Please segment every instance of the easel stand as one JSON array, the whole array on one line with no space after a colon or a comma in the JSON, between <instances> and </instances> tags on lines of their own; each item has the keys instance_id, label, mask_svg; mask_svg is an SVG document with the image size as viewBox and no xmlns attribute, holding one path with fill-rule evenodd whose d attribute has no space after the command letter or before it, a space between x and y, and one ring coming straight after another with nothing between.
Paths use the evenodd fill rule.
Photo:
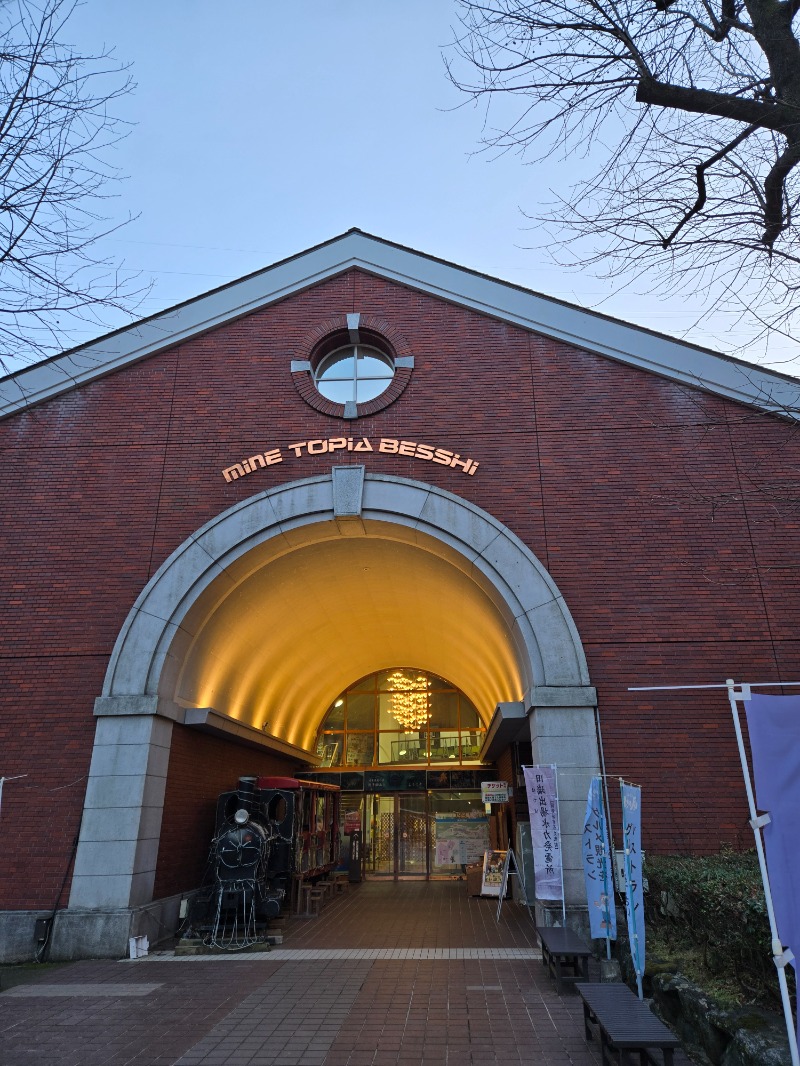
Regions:
<instances>
[{"instance_id":1,"label":"easel stand","mask_svg":"<svg viewBox=\"0 0 800 1066\"><path fill-rule=\"evenodd\" d=\"M499 923L502 906L508 886L508 877L517 875L529 916L533 922L533 916L530 907L523 873L517 862L513 849L509 848L507 851L502 873L502 878L496 916L496 921Z\"/></svg>"}]
</instances>

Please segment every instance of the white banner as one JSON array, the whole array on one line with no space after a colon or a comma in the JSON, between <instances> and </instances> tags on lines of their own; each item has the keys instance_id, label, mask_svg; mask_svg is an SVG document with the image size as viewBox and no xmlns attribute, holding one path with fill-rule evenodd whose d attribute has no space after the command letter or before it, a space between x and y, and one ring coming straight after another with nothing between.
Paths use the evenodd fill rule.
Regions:
<instances>
[{"instance_id":1,"label":"white banner","mask_svg":"<svg viewBox=\"0 0 800 1066\"><path fill-rule=\"evenodd\" d=\"M559 816L555 766L533 766L523 768L528 798L535 877L535 895L538 900L562 900L562 861Z\"/></svg>"}]
</instances>

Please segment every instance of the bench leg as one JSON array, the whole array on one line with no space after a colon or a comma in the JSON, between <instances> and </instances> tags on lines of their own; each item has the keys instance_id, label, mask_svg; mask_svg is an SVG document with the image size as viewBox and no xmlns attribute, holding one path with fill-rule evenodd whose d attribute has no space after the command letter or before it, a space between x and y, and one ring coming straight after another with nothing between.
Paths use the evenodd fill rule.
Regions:
<instances>
[{"instance_id":1,"label":"bench leg","mask_svg":"<svg viewBox=\"0 0 800 1066\"><path fill-rule=\"evenodd\" d=\"M583 1001L585 1037L587 1041L591 1041L593 1037L590 1025L590 1020L598 1025L602 1066L615 1066L613 1054L614 1049L603 1027L592 1013L587 1003ZM619 1066L625 1066L626 1054L625 1050L619 1050Z\"/></svg>"},{"instance_id":2,"label":"bench leg","mask_svg":"<svg viewBox=\"0 0 800 1066\"><path fill-rule=\"evenodd\" d=\"M587 1003L583 1000L583 1009L584 1021L585 1037L587 1041L592 1041L592 1034L590 1026L591 1011Z\"/></svg>"},{"instance_id":3,"label":"bench leg","mask_svg":"<svg viewBox=\"0 0 800 1066\"><path fill-rule=\"evenodd\" d=\"M607 1063L611 1066L613 1066L613 1061L611 1055L611 1046L606 1033L602 1026L599 1026L600 1030L601 1056L601 1063L605 1065ZM622 1056L619 1057L622 1061Z\"/></svg>"}]
</instances>

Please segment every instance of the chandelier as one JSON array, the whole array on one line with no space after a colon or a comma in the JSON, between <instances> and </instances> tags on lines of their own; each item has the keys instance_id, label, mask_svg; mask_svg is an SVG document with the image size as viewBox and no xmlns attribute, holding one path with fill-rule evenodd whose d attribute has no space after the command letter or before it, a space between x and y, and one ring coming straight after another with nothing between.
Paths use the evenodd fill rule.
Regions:
<instances>
[{"instance_id":1,"label":"chandelier","mask_svg":"<svg viewBox=\"0 0 800 1066\"><path fill-rule=\"evenodd\" d=\"M390 691L387 711L408 731L420 730L431 718L433 713L429 710L429 695L430 681L424 674L414 676L411 672L396 670L387 678L387 685Z\"/></svg>"}]
</instances>

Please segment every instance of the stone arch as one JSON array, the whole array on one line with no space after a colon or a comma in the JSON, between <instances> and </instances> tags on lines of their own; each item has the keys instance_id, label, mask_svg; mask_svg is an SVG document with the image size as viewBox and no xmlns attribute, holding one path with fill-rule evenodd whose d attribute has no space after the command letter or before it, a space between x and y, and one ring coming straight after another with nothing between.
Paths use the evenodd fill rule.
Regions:
<instances>
[{"instance_id":1,"label":"stone arch","mask_svg":"<svg viewBox=\"0 0 800 1066\"><path fill-rule=\"evenodd\" d=\"M125 622L112 654L103 689L103 697L163 695L162 675L192 636L184 626L194 603L215 582L233 580L227 572L242 565L249 552L275 537L288 552L305 526L357 519L382 524L401 539L423 533L438 543L449 558L488 591L510 619L527 698L535 686L560 687L589 685L588 669L578 631L556 583L530 549L505 526L479 507L445 490L417 481L373 473L364 475L362 467L334 468L331 474L288 483L246 499L208 522L171 555L144 588Z\"/></svg>"},{"instance_id":2,"label":"stone arch","mask_svg":"<svg viewBox=\"0 0 800 1066\"><path fill-rule=\"evenodd\" d=\"M173 722L189 723L193 709L174 702L174 682L193 640L198 604L207 618L226 588L262 562L267 548L276 558L318 539L364 535L368 531L435 553L482 590L505 620L519 669L520 699L508 707L506 727L530 731L535 762L563 761L595 773L598 761L594 714L595 697L578 631L558 587L534 553L510 530L484 510L450 492L422 482L343 466L323 475L281 485L241 501L188 537L152 577L129 612L111 655L101 696L95 702L97 727L68 914L81 913L84 950L92 950L91 912L98 913L96 951L117 950L129 935L147 931L148 915L169 922L168 912L155 910L152 900ZM577 898L581 817L577 795L568 797L562 831L565 854L574 852L568 872L567 896ZM118 933L108 933L113 914Z\"/></svg>"}]
</instances>

